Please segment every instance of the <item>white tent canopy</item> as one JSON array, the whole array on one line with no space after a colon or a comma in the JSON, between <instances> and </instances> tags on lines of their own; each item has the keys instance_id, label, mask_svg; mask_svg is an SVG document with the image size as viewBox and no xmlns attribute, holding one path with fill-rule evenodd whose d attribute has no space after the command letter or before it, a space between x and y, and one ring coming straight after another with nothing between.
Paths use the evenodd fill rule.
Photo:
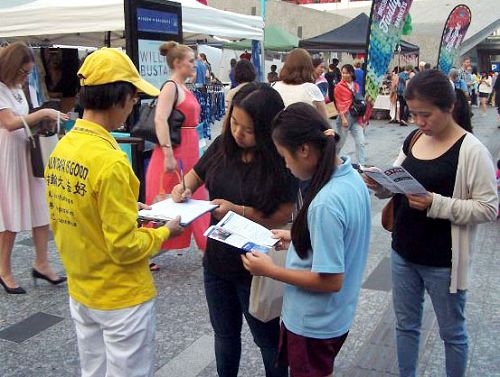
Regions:
<instances>
[{"instance_id":1,"label":"white tent canopy","mask_svg":"<svg viewBox=\"0 0 500 377\"><path fill-rule=\"evenodd\" d=\"M452 9L459 4L465 4L471 9L472 15L472 21L462 44L461 53L464 54L473 48L500 27L500 19L498 9L498 0L453 0L447 1L425 0L414 0L411 6L410 12L412 19L413 29L413 33L419 35L440 38L447 18ZM367 2L362 2L367 4L363 6L358 6L346 9L342 9L332 10L333 13L352 18L363 12L369 15L371 8L371 4ZM328 10L328 4L314 4L314 9Z\"/></svg>"},{"instance_id":2,"label":"white tent canopy","mask_svg":"<svg viewBox=\"0 0 500 377\"><path fill-rule=\"evenodd\" d=\"M124 16L124 0L35 0L18 6L0 6L0 39L17 38L27 40L33 43L81 45L98 47L104 44L104 32L111 32L111 41L114 46L124 45L123 33L125 25ZM182 4L184 38L195 39L199 37L214 36L231 39L248 39L263 40L263 31L264 23L261 17L244 15L221 10L206 6L194 0L171 0Z\"/></svg>"}]
</instances>

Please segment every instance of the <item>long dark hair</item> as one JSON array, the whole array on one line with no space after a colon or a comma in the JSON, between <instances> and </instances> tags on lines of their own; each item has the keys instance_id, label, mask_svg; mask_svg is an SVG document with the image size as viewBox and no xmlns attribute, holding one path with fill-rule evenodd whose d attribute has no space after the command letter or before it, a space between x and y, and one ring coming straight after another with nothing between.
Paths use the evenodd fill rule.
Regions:
<instances>
[{"instance_id":1,"label":"long dark hair","mask_svg":"<svg viewBox=\"0 0 500 377\"><path fill-rule=\"evenodd\" d=\"M306 258L311 247L310 233L308 228L307 215L309 206L314 198L330 179L335 170L336 144L339 136L331 137L327 136L323 133L330 128L329 124L313 106L305 103L296 103L289 106L275 117L273 122L272 131L273 142L283 147L294 156L298 149L306 143L320 151L320 158L302 207L293 223L291 231L292 241L299 257L303 259Z\"/></svg>"},{"instance_id":2,"label":"long dark hair","mask_svg":"<svg viewBox=\"0 0 500 377\"><path fill-rule=\"evenodd\" d=\"M345 64L341 67L341 71L345 69L351 76L352 80L355 81L356 77L354 67L350 64Z\"/></svg>"},{"instance_id":3,"label":"long dark hair","mask_svg":"<svg viewBox=\"0 0 500 377\"><path fill-rule=\"evenodd\" d=\"M445 74L438 70L426 70L416 74L407 84L404 94L405 100L410 100L417 99L423 101L429 102L440 109L442 111L450 111L456 100L456 96L455 91L448 78Z\"/></svg>"},{"instance_id":4,"label":"long dark hair","mask_svg":"<svg viewBox=\"0 0 500 377\"><path fill-rule=\"evenodd\" d=\"M456 101L452 113L453 118L458 125L468 132L472 133L472 126L471 121L472 113L469 105L468 100L463 90L459 89L455 89Z\"/></svg>"},{"instance_id":5,"label":"long dark hair","mask_svg":"<svg viewBox=\"0 0 500 377\"><path fill-rule=\"evenodd\" d=\"M256 145L253 149L253 156L251 172L255 187L252 197L259 197L259 202L252 205L268 216L275 212L279 204L279 200L283 195L285 185L291 184L291 180L283 160L279 155L273 143L271 136L271 124L274 117L284 108L284 104L278 92L266 84L251 82L242 87L234 97L225 119L224 130L222 134L220 147L207 173L207 184L214 175L209 173L214 169L223 168L233 161L241 161L243 150L236 142L231 131L231 117L235 106L249 114L253 122Z\"/></svg>"}]
</instances>

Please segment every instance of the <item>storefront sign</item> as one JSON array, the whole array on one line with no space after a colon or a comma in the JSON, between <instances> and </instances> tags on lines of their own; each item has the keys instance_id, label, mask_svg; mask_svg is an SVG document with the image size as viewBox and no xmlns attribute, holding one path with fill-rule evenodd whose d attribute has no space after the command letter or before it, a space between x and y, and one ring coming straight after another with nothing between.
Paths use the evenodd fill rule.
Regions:
<instances>
[{"instance_id":1,"label":"storefront sign","mask_svg":"<svg viewBox=\"0 0 500 377\"><path fill-rule=\"evenodd\" d=\"M179 18L176 13L164 12L156 10L151 9L137 8L137 31L140 32L161 33L166 34L172 34L177 35L179 32Z\"/></svg>"},{"instance_id":2,"label":"storefront sign","mask_svg":"<svg viewBox=\"0 0 500 377\"><path fill-rule=\"evenodd\" d=\"M146 40L138 39L138 69L141 76L147 81L159 89L160 89L162 85L169 78L169 70L165 60L165 57L160 54L159 47L164 41Z\"/></svg>"}]
</instances>

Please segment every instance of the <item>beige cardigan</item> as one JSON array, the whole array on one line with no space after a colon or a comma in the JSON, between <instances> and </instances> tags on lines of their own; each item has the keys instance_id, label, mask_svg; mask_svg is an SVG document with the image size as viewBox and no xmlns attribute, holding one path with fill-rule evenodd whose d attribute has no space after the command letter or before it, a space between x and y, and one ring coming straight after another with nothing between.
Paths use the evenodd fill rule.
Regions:
<instances>
[{"instance_id":1,"label":"beige cardigan","mask_svg":"<svg viewBox=\"0 0 500 377\"><path fill-rule=\"evenodd\" d=\"M448 219L451 223L452 257L450 293L455 293L459 290L467 290L476 233L478 224L496 220L498 205L498 199L494 166L491 155L485 146L472 134L468 133L464 139L460 149L455 183L452 197L445 197L439 194L433 193L433 201L427 212L427 217L431 218ZM393 166L400 166L406 157L402 149ZM375 194L381 198L390 196L387 191L381 190Z\"/></svg>"}]
</instances>

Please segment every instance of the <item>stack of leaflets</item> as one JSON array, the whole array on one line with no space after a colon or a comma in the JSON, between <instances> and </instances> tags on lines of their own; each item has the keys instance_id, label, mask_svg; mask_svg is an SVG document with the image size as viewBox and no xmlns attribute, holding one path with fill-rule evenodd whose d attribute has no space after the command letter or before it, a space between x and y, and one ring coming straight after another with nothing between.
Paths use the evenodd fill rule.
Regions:
<instances>
[{"instance_id":1,"label":"stack of leaflets","mask_svg":"<svg viewBox=\"0 0 500 377\"><path fill-rule=\"evenodd\" d=\"M218 241L232 246L241 250L241 253L256 251L267 253L279 240L272 237L272 232L266 228L254 222L231 211L229 211L219 223L207 229L204 235Z\"/></svg>"},{"instance_id":2,"label":"stack of leaflets","mask_svg":"<svg viewBox=\"0 0 500 377\"><path fill-rule=\"evenodd\" d=\"M427 190L407 171L403 167L395 166L384 170L374 167L366 168L362 169L365 174L387 189L394 193L407 194L426 194Z\"/></svg>"}]
</instances>

